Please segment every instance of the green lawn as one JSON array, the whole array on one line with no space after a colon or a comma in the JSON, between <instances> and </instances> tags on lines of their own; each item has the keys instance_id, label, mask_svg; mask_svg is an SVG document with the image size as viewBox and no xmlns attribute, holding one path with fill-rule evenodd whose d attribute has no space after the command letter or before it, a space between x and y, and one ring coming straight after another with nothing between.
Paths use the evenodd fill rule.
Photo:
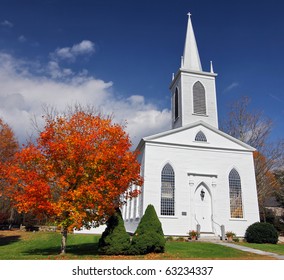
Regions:
<instances>
[{"instance_id":1,"label":"green lawn","mask_svg":"<svg viewBox=\"0 0 284 280\"><path fill-rule=\"evenodd\" d=\"M68 235L67 248L67 254L63 256L57 254L60 250L60 241L61 237L59 233L27 232L14 231L10 232L0 231L0 260L26 260L49 259L268 259L266 257L244 252L234 249L210 243L196 242L166 242L166 251L162 254L151 254L144 256L100 256L97 252L98 241L100 236L95 235L71 234Z\"/></svg>"},{"instance_id":2,"label":"green lawn","mask_svg":"<svg viewBox=\"0 0 284 280\"><path fill-rule=\"evenodd\" d=\"M248 243L243 242L241 245L256 249L257 249L274 253L284 255L284 244L262 244Z\"/></svg>"},{"instance_id":3,"label":"green lawn","mask_svg":"<svg viewBox=\"0 0 284 280\"><path fill-rule=\"evenodd\" d=\"M100 236L92 235L79 235L69 234L67 242L68 246L67 250L68 252L65 257L57 255L60 251L61 237L60 233L44 232L16 232L12 235L3 236L0 231L0 259L4 260L5 259L13 260L26 259L34 260L39 259L58 259L62 258L69 259L91 259L98 258L97 251L97 244Z\"/></svg>"},{"instance_id":4,"label":"green lawn","mask_svg":"<svg viewBox=\"0 0 284 280\"><path fill-rule=\"evenodd\" d=\"M177 257L183 259L187 258L202 259L240 259L259 258L256 255L237 250L219 245L211 243L201 242L167 242L166 246L166 250L169 254Z\"/></svg>"}]
</instances>

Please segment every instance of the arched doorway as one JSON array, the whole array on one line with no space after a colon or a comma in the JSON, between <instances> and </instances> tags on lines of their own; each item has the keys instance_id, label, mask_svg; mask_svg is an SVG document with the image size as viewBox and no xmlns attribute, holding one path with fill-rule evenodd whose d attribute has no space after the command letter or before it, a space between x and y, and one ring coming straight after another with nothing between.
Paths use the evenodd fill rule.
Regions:
<instances>
[{"instance_id":1,"label":"arched doorway","mask_svg":"<svg viewBox=\"0 0 284 280\"><path fill-rule=\"evenodd\" d=\"M201 183L196 189L194 195L194 204L195 218L196 222L200 225L200 231L203 232L212 232L212 198L210 193L207 187L204 183Z\"/></svg>"}]
</instances>

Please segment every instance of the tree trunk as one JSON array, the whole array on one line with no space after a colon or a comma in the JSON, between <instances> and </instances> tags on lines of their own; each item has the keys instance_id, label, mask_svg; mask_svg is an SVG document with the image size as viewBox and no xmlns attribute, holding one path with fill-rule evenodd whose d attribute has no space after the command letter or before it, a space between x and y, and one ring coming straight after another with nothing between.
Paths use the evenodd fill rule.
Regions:
<instances>
[{"instance_id":1,"label":"tree trunk","mask_svg":"<svg viewBox=\"0 0 284 280\"><path fill-rule=\"evenodd\" d=\"M61 250L60 254L65 254L66 252L67 236L68 231L67 227L62 227L61 232L62 237L61 240Z\"/></svg>"},{"instance_id":2,"label":"tree trunk","mask_svg":"<svg viewBox=\"0 0 284 280\"><path fill-rule=\"evenodd\" d=\"M266 223L266 211L265 207L261 206L260 207L260 221Z\"/></svg>"},{"instance_id":3,"label":"tree trunk","mask_svg":"<svg viewBox=\"0 0 284 280\"><path fill-rule=\"evenodd\" d=\"M9 222L9 230L11 230L13 223L15 214L14 216L14 212L15 212L14 208L11 208L10 216L8 220Z\"/></svg>"}]
</instances>

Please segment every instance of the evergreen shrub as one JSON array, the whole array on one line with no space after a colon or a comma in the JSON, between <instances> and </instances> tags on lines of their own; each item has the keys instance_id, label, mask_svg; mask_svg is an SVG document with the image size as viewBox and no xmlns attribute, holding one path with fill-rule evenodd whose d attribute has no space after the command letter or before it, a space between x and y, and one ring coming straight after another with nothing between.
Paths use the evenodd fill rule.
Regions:
<instances>
[{"instance_id":1,"label":"evergreen shrub","mask_svg":"<svg viewBox=\"0 0 284 280\"><path fill-rule=\"evenodd\" d=\"M130 245L130 237L128 233L126 232L123 219L122 218L120 210L117 210L109 219L106 224L107 224L107 226L100 239L99 240L99 246L98 251L100 254L109 255L123 255L128 254L129 249Z\"/></svg>"},{"instance_id":2,"label":"evergreen shrub","mask_svg":"<svg viewBox=\"0 0 284 280\"><path fill-rule=\"evenodd\" d=\"M278 241L278 234L275 228L272 224L260 222L256 222L248 227L245 234L245 238L247 242L252 243L267 243L276 244Z\"/></svg>"},{"instance_id":3,"label":"evergreen shrub","mask_svg":"<svg viewBox=\"0 0 284 280\"><path fill-rule=\"evenodd\" d=\"M133 236L130 251L131 255L132 254L140 255L154 252L155 253L160 253L164 252L166 240L164 237L164 235L161 224L157 216L155 209L153 205L148 205L148 206L135 232Z\"/></svg>"}]
</instances>

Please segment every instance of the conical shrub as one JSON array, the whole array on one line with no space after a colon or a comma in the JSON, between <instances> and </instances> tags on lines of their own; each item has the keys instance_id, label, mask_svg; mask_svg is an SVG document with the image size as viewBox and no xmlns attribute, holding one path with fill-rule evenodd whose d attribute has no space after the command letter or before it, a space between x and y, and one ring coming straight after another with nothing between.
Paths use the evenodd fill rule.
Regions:
<instances>
[{"instance_id":1,"label":"conical shrub","mask_svg":"<svg viewBox=\"0 0 284 280\"><path fill-rule=\"evenodd\" d=\"M153 205L148 205L148 206L133 236L130 251L131 254L145 254L153 252L158 253L164 252L165 246L165 240L161 224L156 213L155 209Z\"/></svg>"},{"instance_id":2,"label":"conical shrub","mask_svg":"<svg viewBox=\"0 0 284 280\"><path fill-rule=\"evenodd\" d=\"M109 219L106 224L107 224L107 227L99 240L99 246L98 251L100 254L111 255L123 255L128 254L128 253L130 246L130 237L128 233L126 232L123 219L122 218L120 210L117 210Z\"/></svg>"}]
</instances>

